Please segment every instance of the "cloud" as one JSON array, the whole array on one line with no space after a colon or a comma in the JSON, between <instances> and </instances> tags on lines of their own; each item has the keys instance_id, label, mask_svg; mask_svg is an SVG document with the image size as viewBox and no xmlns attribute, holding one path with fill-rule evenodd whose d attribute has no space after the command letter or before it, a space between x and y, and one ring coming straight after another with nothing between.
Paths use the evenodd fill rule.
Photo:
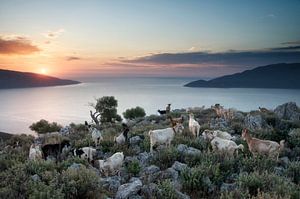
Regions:
<instances>
[{"instance_id":1,"label":"cloud","mask_svg":"<svg viewBox=\"0 0 300 199\"><path fill-rule=\"evenodd\" d=\"M121 62L130 64L149 65L172 66L182 66L187 65L196 67L209 66L228 66L233 67L252 66L256 66L275 63L290 62L300 62L300 51L296 51L300 48L299 46L294 46L292 47L287 47L268 49L264 50L244 51L234 51L234 50L223 52L194 52L172 53L163 53L145 56L132 59L120 60Z\"/></svg>"},{"instance_id":2,"label":"cloud","mask_svg":"<svg viewBox=\"0 0 300 199\"><path fill-rule=\"evenodd\" d=\"M61 28L62 29L59 29L55 31L49 31L45 33L42 33L45 37L50 39L54 39L61 35L61 34L65 32L65 30Z\"/></svg>"},{"instance_id":3,"label":"cloud","mask_svg":"<svg viewBox=\"0 0 300 199\"><path fill-rule=\"evenodd\" d=\"M194 47L189 48L188 51L190 52L195 51L196 47L192 46Z\"/></svg>"},{"instance_id":4,"label":"cloud","mask_svg":"<svg viewBox=\"0 0 300 199\"><path fill-rule=\"evenodd\" d=\"M0 35L0 54L16 54L25 55L34 53L40 51L40 49L30 41L30 40L23 36L13 35Z\"/></svg>"},{"instance_id":5,"label":"cloud","mask_svg":"<svg viewBox=\"0 0 300 199\"><path fill-rule=\"evenodd\" d=\"M73 56L69 56L65 58L67 61L72 61L81 60L81 58L79 57Z\"/></svg>"}]
</instances>

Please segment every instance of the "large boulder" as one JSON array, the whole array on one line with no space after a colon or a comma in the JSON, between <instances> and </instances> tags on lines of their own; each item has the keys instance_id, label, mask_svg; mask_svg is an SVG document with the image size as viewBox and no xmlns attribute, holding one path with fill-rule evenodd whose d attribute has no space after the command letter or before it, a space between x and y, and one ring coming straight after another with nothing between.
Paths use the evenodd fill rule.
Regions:
<instances>
[{"instance_id":1,"label":"large boulder","mask_svg":"<svg viewBox=\"0 0 300 199\"><path fill-rule=\"evenodd\" d=\"M155 198L157 197L160 190L158 187L158 185L154 183L150 183L146 185L143 185L142 190L141 188L142 195L143 195L147 198Z\"/></svg>"},{"instance_id":2,"label":"large boulder","mask_svg":"<svg viewBox=\"0 0 300 199\"><path fill-rule=\"evenodd\" d=\"M187 164L182 163L177 161L175 161L172 166L173 169L179 172L181 172L186 169L188 168Z\"/></svg>"},{"instance_id":3,"label":"large boulder","mask_svg":"<svg viewBox=\"0 0 300 199\"><path fill-rule=\"evenodd\" d=\"M201 154L201 151L197 149L192 147L188 147L188 146L183 144L179 144L177 147L177 151L183 155L196 155Z\"/></svg>"},{"instance_id":4,"label":"large boulder","mask_svg":"<svg viewBox=\"0 0 300 199\"><path fill-rule=\"evenodd\" d=\"M161 172L160 173L160 168L155 165L150 165L152 166L149 166L143 169L141 176L141 178L144 182L149 183L153 182L157 180Z\"/></svg>"},{"instance_id":5,"label":"large boulder","mask_svg":"<svg viewBox=\"0 0 300 199\"><path fill-rule=\"evenodd\" d=\"M277 116L281 119L291 120L293 121L300 120L300 109L296 104L295 102L289 102L278 106L274 111Z\"/></svg>"},{"instance_id":6,"label":"large boulder","mask_svg":"<svg viewBox=\"0 0 300 199\"><path fill-rule=\"evenodd\" d=\"M227 121L223 118L212 118L210 121L210 128L215 129L224 129L228 128L229 125Z\"/></svg>"},{"instance_id":7,"label":"large boulder","mask_svg":"<svg viewBox=\"0 0 300 199\"><path fill-rule=\"evenodd\" d=\"M150 153L144 152L139 154L138 154L137 158L141 166L143 166L143 167L147 165L150 161L152 157Z\"/></svg>"},{"instance_id":8,"label":"large boulder","mask_svg":"<svg viewBox=\"0 0 300 199\"><path fill-rule=\"evenodd\" d=\"M124 184L119 187L115 198L118 199L126 199L135 195L141 190L143 184L142 183L140 179L137 178L132 181L132 182Z\"/></svg>"},{"instance_id":9,"label":"large boulder","mask_svg":"<svg viewBox=\"0 0 300 199\"><path fill-rule=\"evenodd\" d=\"M261 115L259 114L253 114L250 113L245 117L244 121L246 128L250 129L251 130L259 130L263 128L264 122L264 121Z\"/></svg>"},{"instance_id":10,"label":"large boulder","mask_svg":"<svg viewBox=\"0 0 300 199\"><path fill-rule=\"evenodd\" d=\"M117 176L111 176L113 177L102 178L100 182L100 184L101 184L103 188L107 189L109 191L116 192L120 186L121 184L121 178Z\"/></svg>"},{"instance_id":11,"label":"large boulder","mask_svg":"<svg viewBox=\"0 0 300 199\"><path fill-rule=\"evenodd\" d=\"M135 145L139 144L142 140L140 136L136 136L132 137L129 139L130 145Z\"/></svg>"}]
</instances>

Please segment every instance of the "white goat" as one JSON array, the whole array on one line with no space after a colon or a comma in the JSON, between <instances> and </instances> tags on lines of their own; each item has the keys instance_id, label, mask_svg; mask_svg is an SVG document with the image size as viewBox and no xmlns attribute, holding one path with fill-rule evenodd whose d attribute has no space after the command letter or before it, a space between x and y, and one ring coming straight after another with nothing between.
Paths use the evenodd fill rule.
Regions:
<instances>
[{"instance_id":1,"label":"white goat","mask_svg":"<svg viewBox=\"0 0 300 199\"><path fill-rule=\"evenodd\" d=\"M124 161L124 156L123 152L117 152L110 157L105 160L100 160L96 161L97 166L98 166L100 171L105 174L106 178L107 177L109 173L115 174L115 173L119 171L119 170L122 166Z\"/></svg>"},{"instance_id":2,"label":"white goat","mask_svg":"<svg viewBox=\"0 0 300 199\"><path fill-rule=\"evenodd\" d=\"M216 151L224 152L228 153L228 154L233 156L235 151L236 151L238 155L238 150L236 149L241 149L242 151L244 150L244 146L242 144L238 145L233 141L226 139L225 139L218 137L215 136L210 142L213 150Z\"/></svg>"},{"instance_id":3,"label":"white goat","mask_svg":"<svg viewBox=\"0 0 300 199\"><path fill-rule=\"evenodd\" d=\"M189 115L189 129L192 134L196 137L198 137L200 132L200 126L198 122L194 119L194 116L191 112Z\"/></svg>"},{"instance_id":4,"label":"white goat","mask_svg":"<svg viewBox=\"0 0 300 199\"><path fill-rule=\"evenodd\" d=\"M228 132L217 130L210 130L206 129L202 134L202 137L203 135L204 139L206 139L210 140L214 138L212 137L217 137L229 140L231 140L235 139L235 137L230 135Z\"/></svg>"},{"instance_id":5,"label":"white goat","mask_svg":"<svg viewBox=\"0 0 300 199\"><path fill-rule=\"evenodd\" d=\"M87 123L87 121L85 121L85 124L92 136L92 140L94 141L96 148L98 145L99 143L100 145L100 141L103 140L102 134L101 134L100 130L99 130L96 128Z\"/></svg>"},{"instance_id":6,"label":"white goat","mask_svg":"<svg viewBox=\"0 0 300 199\"><path fill-rule=\"evenodd\" d=\"M182 132L184 128L182 124L181 123L177 123L174 127L166 128L164 129L150 130L148 134L149 134L150 140L150 151L152 154L153 150L153 146L156 144L164 144L168 147L169 147L175 135L175 133Z\"/></svg>"},{"instance_id":7,"label":"white goat","mask_svg":"<svg viewBox=\"0 0 300 199\"><path fill-rule=\"evenodd\" d=\"M29 159L32 160L38 160L43 158L43 154L41 148L41 147L42 146L33 144L30 146L29 155Z\"/></svg>"},{"instance_id":8,"label":"white goat","mask_svg":"<svg viewBox=\"0 0 300 199\"><path fill-rule=\"evenodd\" d=\"M91 147L85 147L78 149L74 149L74 156L78 156L82 159L86 159L90 161L94 159L93 158L96 154L96 149L95 149Z\"/></svg>"},{"instance_id":9,"label":"white goat","mask_svg":"<svg viewBox=\"0 0 300 199\"><path fill-rule=\"evenodd\" d=\"M123 128L123 132L118 136L114 138L114 141L118 144L124 144L128 139L128 135L129 129L127 125L126 124L122 124Z\"/></svg>"}]
</instances>

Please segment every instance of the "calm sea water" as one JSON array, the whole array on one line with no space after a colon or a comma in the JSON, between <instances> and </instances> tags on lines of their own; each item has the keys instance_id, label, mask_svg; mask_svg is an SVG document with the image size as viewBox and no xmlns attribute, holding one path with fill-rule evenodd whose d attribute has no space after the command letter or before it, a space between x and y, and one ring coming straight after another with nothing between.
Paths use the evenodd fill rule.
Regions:
<instances>
[{"instance_id":1,"label":"calm sea water","mask_svg":"<svg viewBox=\"0 0 300 199\"><path fill-rule=\"evenodd\" d=\"M90 120L89 115L91 108L88 103L95 102L95 98L110 95L115 96L119 103L118 110L120 114L128 108L140 106L145 109L147 114L157 114L157 109L164 109L167 103L171 103L173 109L200 106L204 105L208 107L218 102L228 108L233 107L245 111L255 110L260 106L273 109L278 105L290 101L294 101L300 106L300 90L268 89L227 89L205 88L189 88L183 87L184 84L195 79L179 78L104 78L96 82L69 86L37 88L15 89L0 90L0 131L12 133L30 133L29 125L43 118L50 121L55 121L64 125L74 122L76 123Z\"/></svg>"}]
</instances>

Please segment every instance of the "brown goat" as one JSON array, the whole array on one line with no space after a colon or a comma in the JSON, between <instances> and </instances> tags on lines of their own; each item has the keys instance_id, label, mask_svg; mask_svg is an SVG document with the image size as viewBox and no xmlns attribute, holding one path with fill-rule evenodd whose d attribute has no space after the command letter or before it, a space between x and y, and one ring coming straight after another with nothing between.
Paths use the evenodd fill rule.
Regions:
<instances>
[{"instance_id":1,"label":"brown goat","mask_svg":"<svg viewBox=\"0 0 300 199\"><path fill-rule=\"evenodd\" d=\"M242 132L242 138L247 142L249 150L253 154L254 158L257 154L264 155L266 155L270 157L275 158L275 156L278 161L279 153L283 150L284 146L284 140L281 140L279 145L277 142L276 142L268 140L261 140L256 138L252 138L247 129L244 129Z\"/></svg>"}]
</instances>

